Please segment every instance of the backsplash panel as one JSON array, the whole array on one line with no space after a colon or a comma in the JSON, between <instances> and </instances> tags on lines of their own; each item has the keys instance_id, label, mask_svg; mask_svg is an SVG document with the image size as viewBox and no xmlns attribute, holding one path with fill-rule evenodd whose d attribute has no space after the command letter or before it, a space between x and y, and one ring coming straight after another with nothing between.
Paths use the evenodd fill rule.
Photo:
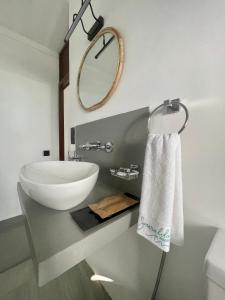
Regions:
<instances>
[{"instance_id":1,"label":"backsplash panel","mask_svg":"<svg viewBox=\"0 0 225 300\"><path fill-rule=\"evenodd\" d=\"M94 190L85 202L91 202L96 201L95 193L97 197L110 195L118 191L131 193L140 197L144 157L147 135L148 135L147 124L149 115L149 111L148 107L102 119L88 123L76 126L76 142L78 154L82 156L82 161L96 162L100 167L100 172L98 180ZM111 168L124 167L129 167L130 164L138 164L140 167L140 174L138 179L130 181L128 181L111 176L109 169ZM97 140L103 143L110 141L114 144L114 148L111 153L107 153L103 150L97 151L92 150L88 151L79 149L78 145L96 141Z\"/></svg>"}]
</instances>

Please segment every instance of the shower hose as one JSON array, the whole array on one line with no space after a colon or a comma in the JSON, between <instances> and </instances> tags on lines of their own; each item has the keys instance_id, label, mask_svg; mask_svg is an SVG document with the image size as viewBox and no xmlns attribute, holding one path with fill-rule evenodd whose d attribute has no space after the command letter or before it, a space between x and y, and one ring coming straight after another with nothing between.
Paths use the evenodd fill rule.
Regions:
<instances>
[{"instance_id":1,"label":"shower hose","mask_svg":"<svg viewBox=\"0 0 225 300\"><path fill-rule=\"evenodd\" d=\"M153 292L151 298L151 300L155 300L156 298L156 296L160 282L161 278L164 265L166 257L166 252L162 252L161 260L160 263L157 276Z\"/></svg>"}]
</instances>

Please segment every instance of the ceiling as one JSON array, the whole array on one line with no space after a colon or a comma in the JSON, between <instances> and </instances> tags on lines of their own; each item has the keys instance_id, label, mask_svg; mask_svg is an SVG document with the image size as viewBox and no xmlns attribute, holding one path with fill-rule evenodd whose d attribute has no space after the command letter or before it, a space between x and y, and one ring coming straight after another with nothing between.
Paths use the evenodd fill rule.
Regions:
<instances>
[{"instance_id":1,"label":"ceiling","mask_svg":"<svg viewBox=\"0 0 225 300\"><path fill-rule=\"evenodd\" d=\"M69 0L0 0L0 25L5 27L28 38L33 40L54 51L59 52L63 45L64 37L68 29L69 13Z\"/></svg>"}]
</instances>

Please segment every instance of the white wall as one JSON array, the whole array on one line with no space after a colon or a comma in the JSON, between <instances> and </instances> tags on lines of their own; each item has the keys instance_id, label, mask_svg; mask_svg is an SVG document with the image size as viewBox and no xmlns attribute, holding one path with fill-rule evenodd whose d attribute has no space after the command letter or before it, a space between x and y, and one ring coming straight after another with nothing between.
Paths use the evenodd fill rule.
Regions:
<instances>
[{"instance_id":1,"label":"white wall","mask_svg":"<svg viewBox=\"0 0 225 300\"><path fill-rule=\"evenodd\" d=\"M185 227L185 247L173 247L167 258L159 293L159 300L199 300L203 298L203 264L204 256L214 232L213 227L225 227L225 187L224 182L225 174L225 87L224 83L225 73L225 20L224 16L225 4L223 0L188 1L184 0L159 1L147 0L126 0L122 1L94 0L95 13L105 17L106 26L115 26L124 37L126 58L124 71L117 91L106 105L95 112L87 113L80 107L76 97L76 79L82 55L89 44L79 25L70 42L70 85L66 94L67 127L149 105L152 109L166 99L180 97L190 110L190 120L187 128L182 135L183 151L183 172ZM150 299L152 289L160 256L160 252L142 238L137 236L134 227L129 232L94 255L88 261L95 271L115 279L116 283L106 286L114 300L121 299L125 300ZM160 116L152 130L168 130L173 127L167 119ZM80 4L79 0L70 0L70 21L73 13L77 11ZM91 25L89 10L84 18L85 26ZM171 116L169 121L176 120L179 128L181 120ZM69 131L67 128L67 139Z\"/></svg>"},{"instance_id":2,"label":"white wall","mask_svg":"<svg viewBox=\"0 0 225 300\"><path fill-rule=\"evenodd\" d=\"M58 93L57 85L58 79L58 58L57 54L25 38L0 27L0 138L1 142L0 151L0 220L12 217L21 214L21 210L17 194L17 185L19 171L22 165L34 161L43 160L42 154L42 150L47 149L51 150L51 157L47 159L58 159L57 113Z\"/></svg>"}]
</instances>

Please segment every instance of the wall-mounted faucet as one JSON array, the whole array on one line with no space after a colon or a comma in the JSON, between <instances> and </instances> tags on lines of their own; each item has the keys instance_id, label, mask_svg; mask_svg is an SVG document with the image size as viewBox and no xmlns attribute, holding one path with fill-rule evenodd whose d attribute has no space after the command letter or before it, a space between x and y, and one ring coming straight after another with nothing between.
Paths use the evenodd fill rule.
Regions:
<instances>
[{"instance_id":1,"label":"wall-mounted faucet","mask_svg":"<svg viewBox=\"0 0 225 300\"><path fill-rule=\"evenodd\" d=\"M113 143L111 142L107 142L104 144L103 145L100 141L97 141L93 142L87 142L86 144L80 145L79 144L79 149L88 151L91 150L99 151L102 150L107 151L105 152L109 153L113 151Z\"/></svg>"}]
</instances>

